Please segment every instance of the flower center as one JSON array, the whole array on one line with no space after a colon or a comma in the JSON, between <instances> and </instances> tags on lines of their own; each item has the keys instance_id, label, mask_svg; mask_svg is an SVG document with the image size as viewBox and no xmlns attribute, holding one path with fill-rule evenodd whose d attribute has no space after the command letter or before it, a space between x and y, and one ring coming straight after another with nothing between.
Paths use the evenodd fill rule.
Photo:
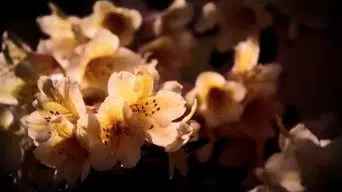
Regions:
<instances>
[{"instance_id":1,"label":"flower center","mask_svg":"<svg viewBox=\"0 0 342 192\"><path fill-rule=\"evenodd\" d=\"M136 104L131 105L130 107L133 112L136 113L143 115L147 117L149 117L153 115L159 111L161 110L161 108L156 99L152 97L142 101Z\"/></svg>"},{"instance_id":2,"label":"flower center","mask_svg":"<svg viewBox=\"0 0 342 192\"><path fill-rule=\"evenodd\" d=\"M84 160L88 155L88 153L80 144L76 138L77 137L73 137L68 139L67 139L60 143L57 147L57 153L63 158L68 161L75 162L80 162Z\"/></svg>"},{"instance_id":3,"label":"flower center","mask_svg":"<svg viewBox=\"0 0 342 192\"><path fill-rule=\"evenodd\" d=\"M224 106L226 102L228 96L225 92L225 91L219 88L214 87L209 90L207 98L208 100L208 107L213 109L217 109L222 107L220 106Z\"/></svg>"},{"instance_id":4,"label":"flower center","mask_svg":"<svg viewBox=\"0 0 342 192\"><path fill-rule=\"evenodd\" d=\"M110 125L109 127L103 127L101 130L100 135L102 142L106 145L110 144L111 143L116 140L117 141L121 140L119 139L125 136L132 136L132 132L129 127L124 124L120 121L116 121L114 120Z\"/></svg>"},{"instance_id":5,"label":"flower center","mask_svg":"<svg viewBox=\"0 0 342 192\"><path fill-rule=\"evenodd\" d=\"M123 16L117 13L109 13L111 14L107 14L103 21L102 25L106 28L110 30L113 33L120 37L122 36L125 31L126 27L127 28L125 20Z\"/></svg>"}]
</instances>

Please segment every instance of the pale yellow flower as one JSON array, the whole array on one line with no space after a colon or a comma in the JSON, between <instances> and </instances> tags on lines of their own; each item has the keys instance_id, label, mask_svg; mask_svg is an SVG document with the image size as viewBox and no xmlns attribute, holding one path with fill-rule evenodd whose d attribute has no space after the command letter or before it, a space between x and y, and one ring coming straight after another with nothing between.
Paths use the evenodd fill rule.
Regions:
<instances>
[{"instance_id":1,"label":"pale yellow flower","mask_svg":"<svg viewBox=\"0 0 342 192\"><path fill-rule=\"evenodd\" d=\"M257 169L257 175L266 185L275 186L280 186L289 191L297 192L306 190L302 184L303 177L302 172L304 167L311 167L310 173L312 177L317 176L317 167L314 168L307 164L311 164L314 162L311 158L303 162L304 158L309 158L316 155L319 151L319 149L326 147L330 144L330 140L318 140L316 136L311 133L309 129L302 124L298 124L288 132L285 128L280 122L280 119L278 119L278 125L280 129L281 134L279 140L279 146L282 152L273 154L266 162L264 167L262 170L261 168Z\"/></svg>"},{"instance_id":2,"label":"pale yellow flower","mask_svg":"<svg viewBox=\"0 0 342 192\"><path fill-rule=\"evenodd\" d=\"M185 106L185 100L177 90L179 91L179 84L175 82L170 83L174 85L161 86L166 89L154 90L158 86L154 84L153 76L149 73L144 71L139 71L135 74L127 72L113 73L108 83L108 90L109 96L117 97L121 98L127 102L133 113L132 118L133 124L141 126L147 135L147 140L152 143L159 146L166 147L166 150L176 150L189 140L187 139L192 133L194 129L187 123L190 119L195 111L196 107L196 103L195 102L190 113L179 122L172 122L183 115L186 109Z\"/></svg>"},{"instance_id":3,"label":"pale yellow flower","mask_svg":"<svg viewBox=\"0 0 342 192\"><path fill-rule=\"evenodd\" d=\"M80 92L79 87L77 83L72 81L68 78L64 78L59 80L53 80L43 75L38 81L38 87L40 92L37 96L37 98L33 104L36 109L37 110L33 112L25 118L26 125L28 129L28 135L34 140L36 145L44 141L50 137L52 129L53 120L61 116L66 118L70 122L75 124L81 115L86 113L86 108ZM62 131L61 133L62 135L64 130L56 130L57 132Z\"/></svg>"},{"instance_id":4,"label":"pale yellow flower","mask_svg":"<svg viewBox=\"0 0 342 192\"><path fill-rule=\"evenodd\" d=\"M85 135L85 142L90 151L90 157L92 166L98 170L110 170L115 164L120 162L123 167L128 168L134 167L140 159L141 147L145 141L145 136L143 130L138 126L131 123L132 111L125 101L120 98L110 97L109 95L100 106L97 115L89 114L85 119L81 119L78 124L80 135Z\"/></svg>"},{"instance_id":5,"label":"pale yellow flower","mask_svg":"<svg viewBox=\"0 0 342 192\"><path fill-rule=\"evenodd\" d=\"M65 69L68 64L67 60L72 54L75 48L86 40L78 29L79 25L80 19L74 16L66 16L54 3L49 3L49 7L51 12L51 15L42 16L37 18L37 22L42 32L49 36L49 39L40 40L37 49L37 53L42 54L49 54L53 56Z\"/></svg>"},{"instance_id":6,"label":"pale yellow flower","mask_svg":"<svg viewBox=\"0 0 342 192\"><path fill-rule=\"evenodd\" d=\"M153 29L154 33L156 36L167 35L175 35L180 32L184 30L187 24L192 20L193 14L193 9L191 5L192 4L187 3L186 0L174 0L174 1L168 8L164 13L157 17L155 21L154 20Z\"/></svg>"},{"instance_id":7,"label":"pale yellow flower","mask_svg":"<svg viewBox=\"0 0 342 192\"><path fill-rule=\"evenodd\" d=\"M191 65L192 61L192 52L194 48L196 43L195 39L191 33L187 31L183 31L171 36L162 36L143 45L139 49L139 53L143 54L149 54L149 57L153 58L158 60L159 67L163 67L167 70L178 69L187 66Z\"/></svg>"},{"instance_id":8,"label":"pale yellow flower","mask_svg":"<svg viewBox=\"0 0 342 192\"><path fill-rule=\"evenodd\" d=\"M79 141L75 129L76 129L75 125L68 120L63 116L59 116L59 117L52 119L53 123L50 124L51 131L51 136L45 141L41 143L34 151L35 156L41 163L45 165L56 169L56 177L67 181L68 185L72 185L76 183L80 178L82 182L86 178L89 172L90 168L89 153L82 145Z\"/></svg>"},{"instance_id":9,"label":"pale yellow flower","mask_svg":"<svg viewBox=\"0 0 342 192\"><path fill-rule=\"evenodd\" d=\"M234 65L231 71L228 75L228 78L234 79L243 83L246 87L248 91L248 100L252 100L256 97L265 97L272 96L276 95L277 89L277 83L278 77L281 72L281 66L278 64L268 64L262 65L257 63L258 61L260 50L259 43L256 37L250 37L241 42L234 47L235 52Z\"/></svg>"},{"instance_id":10,"label":"pale yellow flower","mask_svg":"<svg viewBox=\"0 0 342 192\"><path fill-rule=\"evenodd\" d=\"M146 60L139 55L129 49L123 47L119 47L119 38L106 29L101 29L92 40L78 48L79 53L73 56L70 61L70 65L66 70L68 76L80 83L81 89L84 96L86 97L90 95L97 94L107 96L107 83L110 76L113 72L126 71L133 72L138 68L142 70L146 70L154 74L156 81L159 77L155 69L157 63L153 62L147 64Z\"/></svg>"},{"instance_id":11,"label":"pale yellow flower","mask_svg":"<svg viewBox=\"0 0 342 192\"><path fill-rule=\"evenodd\" d=\"M0 105L0 130L5 131L7 131L9 129L12 124L14 120L14 116L11 110L10 109L10 108L3 106Z\"/></svg>"},{"instance_id":12,"label":"pale yellow flower","mask_svg":"<svg viewBox=\"0 0 342 192\"><path fill-rule=\"evenodd\" d=\"M233 81L228 81L221 75L217 73L213 72L202 72L197 78L194 88L188 93L186 97L190 104L194 98L198 98L199 104L199 111L204 118L205 118L206 122L209 127L215 127L223 123L238 121L243 111L244 107L242 103L246 95L247 91L243 84Z\"/></svg>"},{"instance_id":13,"label":"pale yellow flower","mask_svg":"<svg viewBox=\"0 0 342 192\"><path fill-rule=\"evenodd\" d=\"M0 104L13 105L17 105L18 103L17 95L21 89L25 84L25 82L20 78L15 75L15 65L7 63L4 57L3 53L0 53L0 81L1 85L0 90Z\"/></svg>"},{"instance_id":14,"label":"pale yellow flower","mask_svg":"<svg viewBox=\"0 0 342 192\"><path fill-rule=\"evenodd\" d=\"M82 19L80 26L82 31L88 38L92 39L100 29L104 28L107 29L119 37L120 41L120 45L125 46L129 45L133 41L135 31L137 31L141 25L142 21L142 18L140 14L137 10L124 8L122 7L118 7L114 5L110 2L101 0L102 1L96 1L93 7L93 13L89 16Z\"/></svg>"}]
</instances>

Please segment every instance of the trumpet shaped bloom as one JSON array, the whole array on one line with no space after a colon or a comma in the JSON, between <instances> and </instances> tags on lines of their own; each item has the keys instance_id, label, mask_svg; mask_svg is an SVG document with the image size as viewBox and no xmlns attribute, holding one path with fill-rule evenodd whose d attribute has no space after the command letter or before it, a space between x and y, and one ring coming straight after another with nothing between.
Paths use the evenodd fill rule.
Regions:
<instances>
[{"instance_id":1,"label":"trumpet shaped bloom","mask_svg":"<svg viewBox=\"0 0 342 192\"><path fill-rule=\"evenodd\" d=\"M45 165L56 169L56 176L62 179L67 181L69 185L75 184L80 178L82 182L87 176L89 172L90 168L90 163L88 160L89 154L88 152L79 141L75 132L76 126L63 116L59 116L58 118L52 119L53 123L50 124L51 131L51 137L47 140L41 143L34 151L35 156L39 161Z\"/></svg>"},{"instance_id":2,"label":"trumpet shaped bloom","mask_svg":"<svg viewBox=\"0 0 342 192\"><path fill-rule=\"evenodd\" d=\"M37 98L33 103L36 110L26 117L25 121L28 129L28 133L30 137L34 140L37 145L42 141L46 141L51 135L52 127L51 129L51 124L54 124L54 119L61 116L65 118L72 123L75 124L81 115L86 113L86 108L80 92L78 84L68 78L64 78L59 80L53 80L43 75L38 81L38 87L40 92L38 93ZM58 125L53 127L57 129L56 131L59 132ZM63 134L64 129L61 129L61 134Z\"/></svg>"},{"instance_id":3,"label":"trumpet shaped bloom","mask_svg":"<svg viewBox=\"0 0 342 192\"><path fill-rule=\"evenodd\" d=\"M89 38L93 38L100 29L104 28L110 31L114 34L118 36L120 40L120 45L125 46L130 44L133 40L135 31L138 30L142 23L142 18L140 14L137 10L124 8L115 6L111 2L102 0L96 2L93 7L93 13L89 16L82 19L80 26L83 33Z\"/></svg>"},{"instance_id":4,"label":"trumpet shaped bloom","mask_svg":"<svg viewBox=\"0 0 342 192\"><path fill-rule=\"evenodd\" d=\"M221 75L217 73L213 72L204 72L198 76L195 84L195 88L187 94L187 100L191 103L194 98L198 98L199 102L199 111L203 116L205 118L206 122L209 127L214 127L226 122L230 122L239 120L244 108L242 102L246 95L247 91L243 84L233 81L228 81Z\"/></svg>"}]
</instances>

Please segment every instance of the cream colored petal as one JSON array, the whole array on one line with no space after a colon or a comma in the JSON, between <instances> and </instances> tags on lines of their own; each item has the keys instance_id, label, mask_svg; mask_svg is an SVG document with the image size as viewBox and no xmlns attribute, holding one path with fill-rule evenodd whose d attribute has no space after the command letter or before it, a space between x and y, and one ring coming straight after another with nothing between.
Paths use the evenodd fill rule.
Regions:
<instances>
[{"instance_id":1,"label":"cream colored petal","mask_svg":"<svg viewBox=\"0 0 342 192\"><path fill-rule=\"evenodd\" d=\"M74 58L72 58L71 63L68 69L66 70L69 76L74 80L79 81L77 82L82 82L87 66L91 60L98 58L109 56L113 55L117 50L119 47L119 40L117 36L113 35L110 31L104 29L100 29L96 34L93 39L84 46L80 55L79 55Z\"/></svg>"},{"instance_id":2,"label":"cream colored petal","mask_svg":"<svg viewBox=\"0 0 342 192\"><path fill-rule=\"evenodd\" d=\"M31 139L33 139L35 144L37 145L42 142L44 142L49 139L49 138L51 135L51 129L47 120L37 111L36 111L25 117L24 122L27 127L28 135Z\"/></svg>"},{"instance_id":3,"label":"cream colored petal","mask_svg":"<svg viewBox=\"0 0 342 192\"><path fill-rule=\"evenodd\" d=\"M62 78L64 79L54 81L49 78L43 75L38 81L37 85L42 94L37 97L38 102L41 106L47 113L52 113L48 111L50 111L54 114L62 114L74 121L78 119L81 114L85 114L86 111L85 106L78 84L68 78Z\"/></svg>"},{"instance_id":4,"label":"cream colored petal","mask_svg":"<svg viewBox=\"0 0 342 192\"><path fill-rule=\"evenodd\" d=\"M161 86L160 84L160 90L171 91L175 92L180 94L183 88L183 86L176 81L166 81L168 82L164 82Z\"/></svg>"},{"instance_id":5,"label":"cream colored petal","mask_svg":"<svg viewBox=\"0 0 342 192\"><path fill-rule=\"evenodd\" d=\"M0 126L2 130L3 128L3 131L7 131L10 127L12 124L14 120L14 117L12 111L8 108L0 106Z\"/></svg>"},{"instance_id":6,"label":"cream colored petal","mask_svg":"<svg viewBox=\"0 0 342 192\"><path fill-rule=\"evenodd\" d=\"M289 133L291 138L294 142L297 140L302 140L306 139L311 141L317 145L321 144L320 143L316 136L307 128L306 129L305 125L300 123L301 124L297 124L295 127L291 129Z\"/></svg>"},{"instance_id":7,"label":"cream colored petal","mask_svg":"<svg viewBox=\"0 0 342 192\"><path fill-rule=\"evenodd\" d=\"M73 124L64 117L63 116L59 116L55 118L52 118L49 124L51 130L60 137L64 139L67 139L75 136L76 130L76 128L74 124Z\"/></svg>"},{"instance_id":8,"label":"cream colored petal","mask_svg":"<svg viewBox=\"0 0 342 192\"><path fill-rule=\"evenodd\" d=\"M48 166L52 166L53 167L62 164L63 162L66 158L58 153L58 150L56 150L61 143L62 143L64 139L58 136L58 134L52 134L52 135L47 141L40 144L34 151L35 157L42 163Z\"/></svg>"},{"instance_id":9,"label":"cream colored petal","mask_svg":"<svg viewBox=\"0 0 342 192\"><path fill-rule=\"evenodd\" d=\"M154 79L152 75L149 72L145 71L138 71L137 76L136 74L136 79L134 88L137 94L139 100L149 97L152 94L154 86Z\"/></svg>"},{"instance_id":10,"label":"cream colored petal","mask_svg":"<svg viewBox=\"0 0 342 192\"><path fill-rule=\"evenodd\" d=\"M185 105L185 101L183 97L179 94L174 92L161 90L161 91L156 92L158 93L154 96L155 97L149 98L149 102L153 101L155 98L156 102L151 110L147 112L152 112L151 117L156 120L160 126L165 126L172 122L174 120L182 116L186 110Z\"/></svg>"},{"instance_id":11,"label":"cream colored petal","mask_svg":"<svg viewBox=\"0 0 342 192\"><path fill-rule=\"evenodd\" d=\"M240 42L235 48L234 47L235 51L234 65L232 69L233 73L242 73L247 72L253 69L257 64L259 56L260 50L259 44L257 39L254 37L248 37L246 41Z\"/></svg>"},{"instance_id":12,"label":"cream colored petal","mask_svg":"<svg viewBox=\"0 0 342 192\"><path fill-rule=\"evenodd\" d=\"M132 72L132 74L135 70L143 60L139 55L132 51L124 47L120 47L114 55L106 57L98 58L94 58L96 59L90 61L88 65L85 73L84 82L82 82L82 90L91 88L99 90L105 93L107 92L107 84L110 77L113 72L118 72L123 71Z\"/></svg>"},{"instance_id":13,"label":"cream colored petal","mask_svg":"<svg viewBox=\"0 0 342 192\"><path fill-rule=\"evenodd\" d=\"M62 18L59 16L55 14L51 14L53 15L49 15L40 17L37 18L37 22L40 28L44 33L48 35L53 39L72 38L74 38L74 34L72 30L72 25L66 18Z\"/></svg>"},{"instance_id":14,"label":"cream colored petal","mask_svg":"<svg viewBox=\"0 0 342 192\"><path fill-rule=\"evenodd\" d=\"M91 113L88 113L88 114L81 116L77 123L77 129L76 134L77 138L82 146L89 151L90 151L91 147L97 143L101 142L100 135L100 128L101 130L100 124L95 114Z\"/></svg>"},{"instance_id":15,"label":"cream colored petal","mask_svg":"<svg viewBox=\"0 0 342 192\"><path fill-rule=\"evenodd\" d=\"M232 100L236 102L241 102L245 97L247 93L247 90L243 84L237 82L231 81L227 81L224 87L230 94L229 94Z\"/></svg>"},{"instance_id":16,"label":"cream colored petal","mask_svg":"<svg viewBox=\"0 0 342 192\"><path fill-rule=\"evenodd\" d=\"M144 63L139 65L136 69L136 72L134 73L138 73L138 71L142 71L150 73L153 77L154 81L154 84L157 85L159 83L160 77L159 73L156 68L158 63L159 62L155 59L152 59L148 64L147 59L148 59L146 55L144 55Z\"/></svg>"},{"instance_id":17,"label":"cream colored petal","mask_svg":"<svg viewBox=\"0 0 342 192\"><path fill-rule=\"evenodd\" d=\"M198 76L196 80L195 87L199 90L204 90L204 91L209 89L210 88L214 86L219 86L217 87L224 85L226 81L224 77L220 74L215 72L209 71L205 72L203 72Z\"/></svg>"},{"instance_id":18,"label":"cream colored petal","mask_svg":"<svg viewBox=\"0 0 342 192\"><path fill-rule=\"evenodd\" d=\"M87 171L89 171L88 156L88 152L81 147L78 142L74 137L72 140L64 141L63 145L60 147L64 147L65 151L61 152L61 155L63 155L66 157L62 164L56 165L56 177L60 177L62 179L66 180L68 186L71 186L75 184L83 177L87 175Z\"/></svg>"},{"instance_id":19,"label":"cream colored petal","mask_svg":"<svg viewBox=\"0 0 342 192\"><path fill-rule=\"evenodd\" d=\"M231 122L235 122L239 120L244 110L244 106L238 103L233 102L231 103L227 103L215 111L215 108L213 112L213 110L206 110L202 112L208 126L211 127L215 127L223 123Z\"/></svg>"},{"instance_id":20,"label":"cream colored petal","mask_svg":"<svg viewBox=\"0 0 342 192\"><path fill-rule=\"evenodd\" d=\"M80 25L82 30L84 34L90 38L93 38L97 31L103 28L107 29L116 35L120 38L120 44L124 46L130 44L133 39L134 32L139 28L142 23L142 18L139 12L136 10L119 7L114 6L113 4L108 1L97 1L94 5L93 10L93 14L83 19Z\"/></svg>"},{"instance_id":21,"label":"cream colored petal","mask_svg":"<svg viewBox=\"0 0 342 192\"><path fill-rule=\"evenodd\" d=\"M174 142L178 139L178 132L177 130L180 125L179 121L176 123L172 123L165 127L160 126L157 122L153 121L153 119L148 119L144 118L146 119L141 119L139 123L142 125L144 125L145 131L147 135L147 139L149 142L162 147L166 147Z\"/></svg>"},{"instance_id":22,"label":"cream colored petal","mask_svg":"<svg viewBox=\"0 0 342 192\"><path fill-rule=\"evenodd\" d=\"M132 116L132 112L131 110L125 101L121 98L108 96L105 100L100 106L98 110L98 117L101 127L102 128L106 127L107 129L113 122L111 121L125 121L123 120L128 119Z\"/></svg>"},{"instance_id":23,"label":"cream colored petal","mask_svg":"<svg viewBox=\"0 0 342 192\"><path fill-rule=\"evenodd\" d=\"M93 145L90 152L90 161L92 166L95 169L99 171L106 171L111 169L118 161L117 157L116 155L111 153L109 148L103 144L101 143L97 143Z\"/></svg>"},{"instance_id":24,"label":"cream colored petal","mask_svg":"<svg viewBox=\"0 0 342 192\"><path fill-rule=\"evenodd\" d=\"M113 73L110 78L108 82L108 95L114 97L118 97L123 99L130 104L134 103L138 100L135 90L136 77L134 74L127 72L121 71L123 72L117 73Z\"/></svg>"},{"instance_id":25,"label":"cream colored petal","mask_svg":"<svg viewBox=\"0 0 342 192\"><path fill-rule=\"evenodd\" d=\"M304 188L301 184L301 179L299 170L299 166L296 160L293 156L285 155L281 153L277 153L273 155L266 161L265 166L265 170L266 172L272 180L270 181L274 183L274 184L278 184L285 188L286 190L291 191L302 191L305 189Z\"/></svg>"},{"instance_id":26,"label":"cream colored petal","mask_svg":"<svg viewBox=\"0 0 342 192\"><path fill-rule=\"evenodd\" d=\"M15 74L15 70L14 65L12 65L8 64L4 57L5 57L3 53L0 53L0 82L2 85L0 88L0 102L1 104L12 105L17 105L18 101L16 97L21 89L24 87L25 83L22 79L18 78Z\"/></svg>"},{"instance_id":27,"label":"cream colored petal","mask_svg":"<svg viewBox=\"0 0 342 192\"><path fill-rule=\"evenodd\" d=\"M202 33L208 30L210 30L212 29L218 24L219 20L219 16L220 14L216 6L213 2L209 2L205 4L204 4L202 8L201 17L200 15L199 19L196 24L195 29L198 32Z\"/></svg>"}]
</instances>

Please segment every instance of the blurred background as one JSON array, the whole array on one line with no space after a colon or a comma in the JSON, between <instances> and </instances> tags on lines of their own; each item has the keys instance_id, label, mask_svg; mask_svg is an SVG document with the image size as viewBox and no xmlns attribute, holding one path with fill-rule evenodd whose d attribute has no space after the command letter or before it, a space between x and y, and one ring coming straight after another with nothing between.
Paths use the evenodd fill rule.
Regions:
<instances>
[{"instance_id":1,"label":"blurred background","mask_svg":"<svg viewBox=\"0 0 342 192\"><path fill-rule=\"evenodd\" d=\"M316 119L322 114L331 112L337 115L339 122L341 118L342 100L342 56L342 32L339 17L340 8L334 0L329 1L321 1L329 10L329 15L319 15L314 11L307 15L308 20L316 20L321 17L333 25L319 29L302 25L295 41L288 41L288 18L292 16L281 11L281 7L270 6L270 10L280 19L273 25L261 33L261 62L277 62L282 65L284 71L280 80L279 92L282 101L286 106L289 112L289 119ZM234 170L227 171L219 167L213 167L209 164L190 174L188 178L182 178L169 181L167 174L167 167L155 170L153 162L141 162L136 169L130 171L123 177L118 173L93 173L78 190L82 191L95 190L99 184L113 190L122 187L126 190L132 190L135 182L139 183L139 187L154 191L174 191L180 185L187 187L176 191L198 190L203 191L224 191L238 189L231 187L244 177L243 172ZM6 29L15 33L24 41L28 43L32 48L36 48L39 38L44 36L39 30L35 20L39 16L49 14L48 0L20 1L8 0L2 2L0 14L0 31L1 35ZM125 7L138 9L144 14L151 12L161 12L166 9L171 2L170 0L118 0L112 2ZM55 0L51 2L55 2L65 13L74 15L83 16L91 12L94 0ZM13 148L17 138L11 138L1 135L0 142L7 140L12 140L13 146L0 144L0 152L1 156L16 156L21 154L18 148ZM315 130L326 137L335 137L340 135L340 122L328 130ZM21 191L11 185L11 177L7 175L0 179L7 191ZM229 59L229 53L225 54L213 52L213 65L219 65L222 58ZM195 6L195 14L199 14L201 7L206 0L189 0ZM312 5L310 1L303 1L303 7ZM158 157L167 159L166 154L160 153ZM9 165L4 162L0 159L0 165ZM7 170L11 167L3 167L2 170ZM296 10L300 12L306 8Z\"/></svg>"}]
</instances>

